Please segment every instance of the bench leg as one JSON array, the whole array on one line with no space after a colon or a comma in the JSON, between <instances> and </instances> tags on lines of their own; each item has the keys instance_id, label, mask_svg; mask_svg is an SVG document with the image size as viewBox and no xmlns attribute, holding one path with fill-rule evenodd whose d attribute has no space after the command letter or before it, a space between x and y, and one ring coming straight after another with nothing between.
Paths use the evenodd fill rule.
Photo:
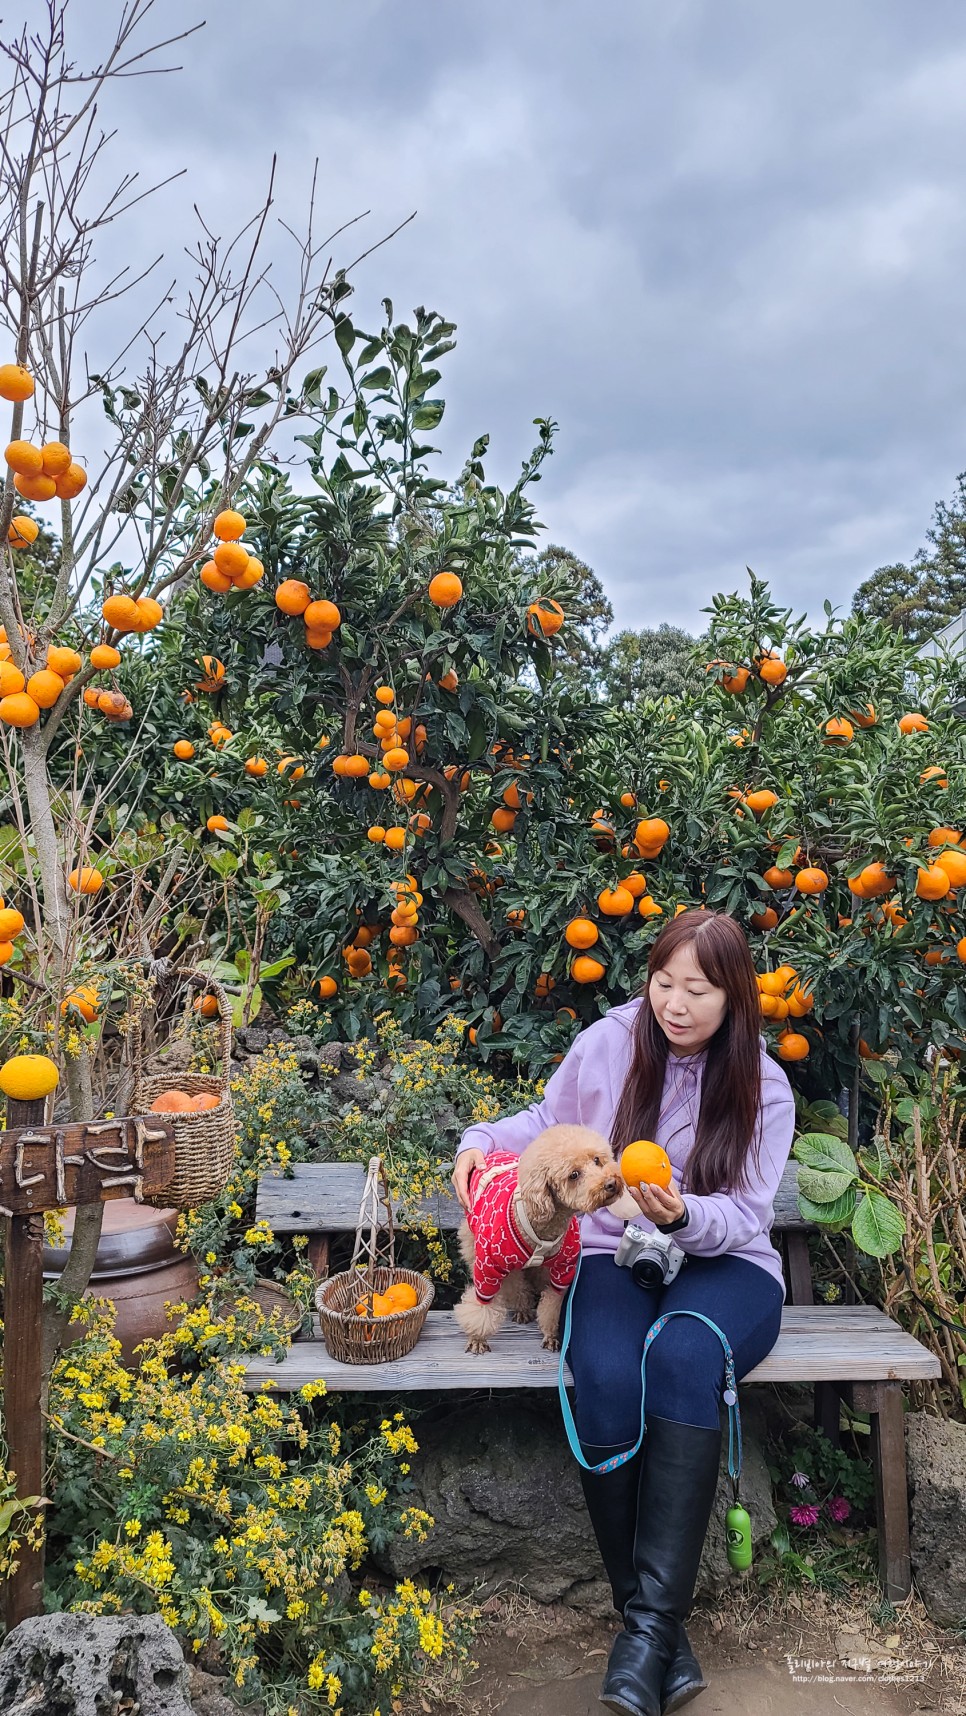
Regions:
<instances>
[{"instance_id":1,"label":"bench leg","mask_svg":"<svg viewBox=\"0 0 966 1716\"><path fill-rule=\"evenodd\" d=\"M329 1268L329 1235L315 1235L310 1237L307 1252L309 1263L317 1280L321 1281L328 1276Z\"/></svg>"},{"instance_id":2,"label":"bench leg","mask_svg":"<svg viewBox=\"0 0 966 1716\"><path fill-rule=\"evenodd\" d=\"M836 1447L841 1446L840 1427L840 1401L839 1390L835 1382L821 1381L814 1384L814 1409L813 1418L814 1428L819 1431Z\"/></svg>"},{"instance_id":3,"label":"bench leg","mask_svg":"<svg viewBox=\"0 0 966 1716\"><path fill-rule=\"evenodd\" d=\"M903 1386L898 1382L856 1383L851 1388L854 1407L869 1412L874 1467L879 1557L879 1575L884 1597L894 1602L908 1598L912 1587L908 1499L904 1437Z\"/></svg>"}]
</instances>

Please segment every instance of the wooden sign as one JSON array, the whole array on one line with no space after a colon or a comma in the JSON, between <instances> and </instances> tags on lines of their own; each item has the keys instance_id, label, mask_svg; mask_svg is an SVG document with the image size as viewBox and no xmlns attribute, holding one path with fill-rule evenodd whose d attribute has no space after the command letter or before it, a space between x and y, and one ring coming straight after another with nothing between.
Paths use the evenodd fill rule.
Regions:
<instances>
[{"instance_id":1,"label":"wooden sign","mask_svg":"<svg viewBox=\"0 0 966 1716\"><path fill-rule=\"evenodd\" d=\"M56 1126L24 1126L0 1132L0 1214L11 1217L129 1197L141 1202L146 1194L161 1192L173 1179L175 1149L173 1127L167 1118L150 1116Z\"/></svg>"}]
</instances>

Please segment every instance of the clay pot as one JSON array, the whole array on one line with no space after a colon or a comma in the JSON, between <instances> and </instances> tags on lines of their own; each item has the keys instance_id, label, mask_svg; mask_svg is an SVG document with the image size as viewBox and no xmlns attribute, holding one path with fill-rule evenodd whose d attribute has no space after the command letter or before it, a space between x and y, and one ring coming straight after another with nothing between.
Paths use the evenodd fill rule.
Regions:
<instances>
[{"instance_id":1,"label":"clay pot","mask_svg":"<svg viewBox=\"0 0 966 1716\"><path fill-rule=\"evenodd\" d=\"M105 1204L102 1230L88 1296L111 1298L117 1309L115 1333L121 1344L124 1363L136 1363L133 1350L140 1342L160 1336L171 1327L166 1312L167 1305L196 1298L198 1289L198 1269L195 1261L174 1248L178 1211L155 1209L129 1199L112 1200ZM62 1248L45 1245L43 1255L45 1279L58 1279L69 1253L69 1243ZM69 1209L63 1222L68 1241L73 1229L75 1210Z\"/></svg>"}]
</instances>

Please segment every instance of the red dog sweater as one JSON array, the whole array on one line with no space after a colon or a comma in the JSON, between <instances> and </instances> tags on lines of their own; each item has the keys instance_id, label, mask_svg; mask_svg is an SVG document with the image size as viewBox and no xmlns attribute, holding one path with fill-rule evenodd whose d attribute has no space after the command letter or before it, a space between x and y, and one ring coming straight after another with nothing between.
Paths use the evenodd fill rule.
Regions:
<instances>
[{"instance_id":1,"label":"red dog sweater","mask_svg":"<svg viewBox=\"0 0 966 1716\"><path fill-rule=\"evenodd\" d=\"M570 1285L575 1275L580 1249L580 1235L576 1216L570 1223L564 1235L542 1259L534 1256L540 1242L524 1236L519 1230L526 1220L518 1205L514 1208L517 1191L518 1155L496 1150L488 1156L485 1166L474 1170L470 1180L470 1208L467 1220L476 1242L473 1283L478 1298L485 1302L493 1299L507 1275L534 1262L545 1261L553 1287L562 1292Z\"/></svg>"}]
</instances>

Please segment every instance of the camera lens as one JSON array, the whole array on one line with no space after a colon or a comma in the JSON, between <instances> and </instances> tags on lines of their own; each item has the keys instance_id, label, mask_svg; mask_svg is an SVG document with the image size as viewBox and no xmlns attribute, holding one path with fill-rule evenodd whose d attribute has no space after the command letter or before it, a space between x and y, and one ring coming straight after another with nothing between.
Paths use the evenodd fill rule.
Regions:
<instances>
[{"instance_id":1,"label":"camera lens","mask_svg":"<svg viewBox=\"0 0 966 1716\"><path fill-rule=\"evenodd\" d=\"M665 1273L661 1262L654 1258L645 1257L637 1260L632 1266L631 1271L632 1277L637 1284L644 1288L654 1288L662 1285L665 1278Z\"/></svg>"}]
</instances>

